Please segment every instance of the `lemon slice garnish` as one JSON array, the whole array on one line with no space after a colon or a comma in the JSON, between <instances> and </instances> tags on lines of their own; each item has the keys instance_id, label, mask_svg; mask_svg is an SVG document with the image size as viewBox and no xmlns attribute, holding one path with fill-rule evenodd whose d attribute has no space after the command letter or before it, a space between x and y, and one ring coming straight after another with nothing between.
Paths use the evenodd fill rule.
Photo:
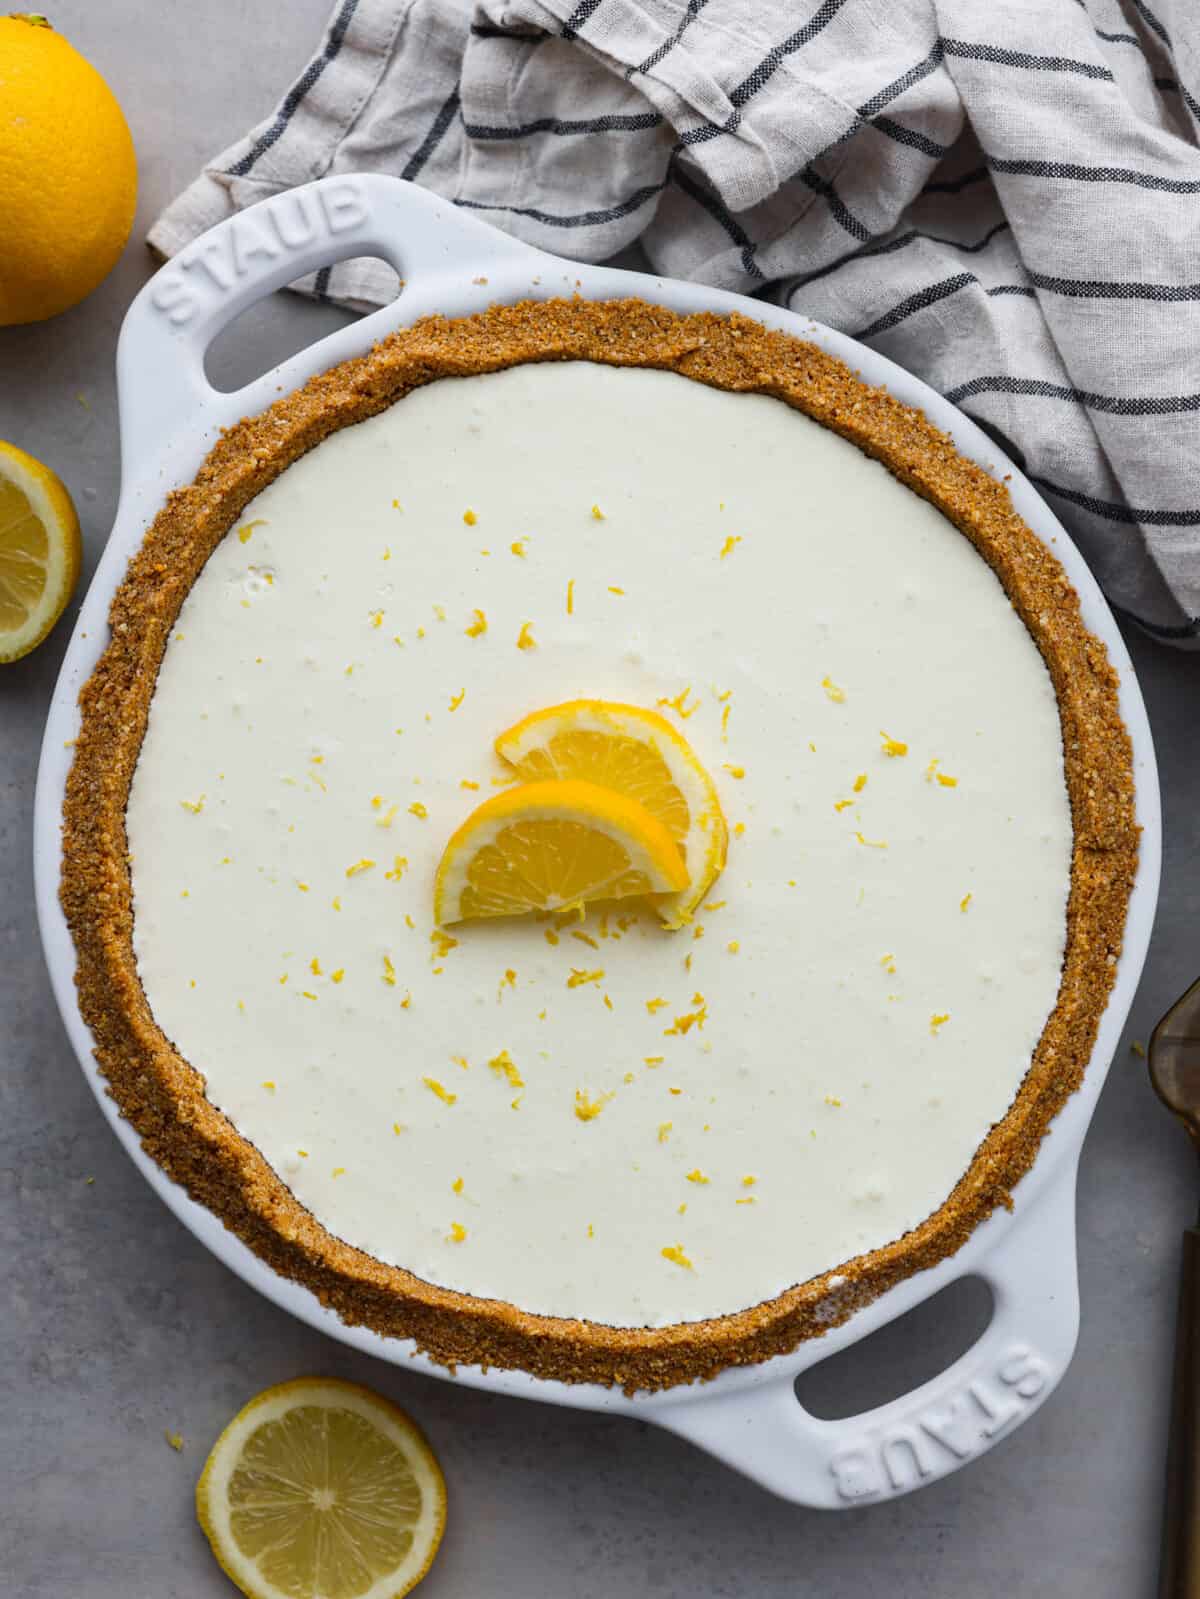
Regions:
<instances>
[{"instance_id":1,"label":"lemon slice garnish","mask_svg":"<svg viewBox=\"0 0 1200 1599\"><path fill-rule=\"evenodd\" d=\"M681 892L689 880L679 849L666 826L640 803L614 790L578 780L523 783L494 796L477 807L450 839L438 867L434 892L434 915L439 925L474 918L521 915L536 911L562 910L593 902L639 895Z\"/></svg>"},{"instance_id":2,"label":"lemon slice garnish","mask_svg":"<svg viewBox=\"0 0 1200 1599\"><path fill-rule=\"evenodd\" d=\"M0 440L0 662L11 662L25 655L46 637L67 605L78 578L81 561L81 540L78 520L73 503L63 483L49 468L13 445Z\"/></svg>"},{"instance_id":3,"label":"lemon slice garnish","mask_svg":"<svg viewBox=\"0 0 1200 1599\"><path fill-rule=\"evenodd\" d=\"M614 790L639 803L667 828L680 849L691 880L684 890L656 901L659 913L669 926L679 927L688 920L725 864L728 834L716 787L686 739L660 714L634 706L584 698L534 712L500 735L495 742L496 752L526 780L576 779Z\"/></svg>"},{"instance_id":4,"label":"lemon slice garnish","mask_svg":"<svg viewBox=\"0 0 1200 1599\"><path fill-rule=\"evenodd\" d=\"M422 1434L402 1410L364 1387L334 1379L304 1378L267 1389L246 1405L221 1433L208 1458L196 1490L197 1517L224 1572L251 1599L400 1599L425 1575L438 1549L445 1521L445 1486L438 1463Z\"/></svg>"}]
</instances>

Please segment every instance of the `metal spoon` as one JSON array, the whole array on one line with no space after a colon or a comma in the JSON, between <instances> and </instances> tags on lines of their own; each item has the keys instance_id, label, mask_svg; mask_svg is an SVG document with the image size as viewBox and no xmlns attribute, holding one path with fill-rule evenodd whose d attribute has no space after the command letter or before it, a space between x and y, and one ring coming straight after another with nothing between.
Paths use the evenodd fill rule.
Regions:
<instances>
[{"instance_id":1,"label":"metal spoon","mask_svg":"<svg viewBox=\"0 0 1200 1599\"><path fill-rule=\"evenodd\" d=\"M1200 1599L1200 1229L1199 1225L1184 1231L1164 1512L1159 1599ZM1200 984L1197 980L1164 1016L1151 1036L1147 1057L1151 1082L1161 1101L1179 1117L1200 1154Z\"/></svg>"}]
</instances>

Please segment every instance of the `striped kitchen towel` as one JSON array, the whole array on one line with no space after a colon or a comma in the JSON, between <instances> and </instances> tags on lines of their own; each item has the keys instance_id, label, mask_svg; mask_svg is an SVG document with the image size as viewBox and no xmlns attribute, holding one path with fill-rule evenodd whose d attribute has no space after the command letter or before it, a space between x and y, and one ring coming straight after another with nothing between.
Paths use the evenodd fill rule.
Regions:
<instances>
[{"instance_id":1,"label":"striped kitchen towel","mask_svg":"<svg viewBox=\"0 0 1200 1599\"><path fill-rule=\"evenodd\" d=\"M1117 610L1163 641L1200 645L1200 261L1200 4L1195 0L684 0L474 0L339 0L321 46L268 120L215 160L154 224L150 243L166 255L243 205L326 173L380 170L420 182L519 237L562 255L598 262L636 243L655 272L769 297L855 336L914 371L975 418L1019 463L1071 529ZM319 273L307 290L363 309L391 298L396 284L381 264L349 262Z\"/></svg>"}]
</instances>

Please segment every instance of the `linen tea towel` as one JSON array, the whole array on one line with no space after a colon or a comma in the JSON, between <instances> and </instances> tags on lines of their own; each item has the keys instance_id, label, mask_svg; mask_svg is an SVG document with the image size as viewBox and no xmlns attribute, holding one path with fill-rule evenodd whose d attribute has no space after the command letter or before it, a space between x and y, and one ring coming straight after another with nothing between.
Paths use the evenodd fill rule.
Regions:
<instances>
[{"instance_id":1,"label":"linen tea towel","mask_svg":"<svg viewBox=\"0 0 1200 1599\"><path fill-rule=\"evenodd\" d=\"M1200 408L1200 8L1188 0L586 0L338 0L323 41L270 118L213 161L153 226L151 245L168 255L245 204L325 174L373 169L417 181L520 238L564 256L599 262L636 243L655 272L770 298L861 339L922 377L978 421L1031 477L1079 543L1117 611L1165 642L1200 645L1200 487L1195 414ZM364 309L392 298L396 280L381 263L343 262L306 282L306 291Z\"/></svg>"}]
</instances>

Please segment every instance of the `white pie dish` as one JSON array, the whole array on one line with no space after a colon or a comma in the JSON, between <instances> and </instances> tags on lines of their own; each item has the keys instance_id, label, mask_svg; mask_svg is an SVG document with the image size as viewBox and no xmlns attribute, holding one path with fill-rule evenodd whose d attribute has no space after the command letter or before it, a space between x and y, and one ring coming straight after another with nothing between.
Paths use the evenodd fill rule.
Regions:
<instances>
[{"instance_id":1,"label":"white pie dish","mask_svg":"<svg viewBox=\"0 0 1200 1599\"><path fill-rule=\"evenodd\" d=\"M72 1041L103 1108L147 1178L206 1246L277 1303L345 1341L397 1362L410 1359L412 1346L345 1326L305 1290L276 1276L155 1166L103 1090L74 994L74 951L58 904L59 824L78 694L105 645L108 604L146 527L168 490L190 480L219 430L423 314L468 314L490 303L577 293L598 300L634 294L677 311L742 311L765 324L811 339L951 432L962 453L997 473L1011 470L979 430L919 382L853 342L771 307L691 286L565 263L516 243L408 185L384 178L338 178L310 186L316 224L304 245L288 246L274 225L285 197L254 208L200 239L160 273L131 307L118 349L124 478L117 524L77 623L49 719L39 778L35 843L39 915L54 987ZM1121 709L1133 743L1142 849L1120 965L1084 1084L1055 1123L1032 1172L1018 1186L1014 1213L994 1215L951 1260L903 1283L825 1337L759 1368L727 1372L709 1385L629 1398L606 1389L571 1387L517 1374L460 1369L456 1380L580 1407L631 1411L686 1436L796 1502L833 1507L890 1496L950 1471L1014 1428L1051 1391L1070 1358L1077 1332L1073 1200L1078 1151L1140 972L1152 921L1160 858L1157 789L1148 725L1123 643L1083 562L1036 493L1014 471L1010 487L1017 511L1054 550L1079 592L1085 624L1104 641L1122 682ZM819 1422L800 1409L791 1390L796 1374L968 1273L985 1277L995 1294L994 1319L975 1347L938 1378L881 1410L839 1422ZM216 332L254 299L336 258L375 253L393 261L407 285L399 301L301 353L236 394L217 394L203 379L203 353Z\"/></svg>"}]
</instances>

